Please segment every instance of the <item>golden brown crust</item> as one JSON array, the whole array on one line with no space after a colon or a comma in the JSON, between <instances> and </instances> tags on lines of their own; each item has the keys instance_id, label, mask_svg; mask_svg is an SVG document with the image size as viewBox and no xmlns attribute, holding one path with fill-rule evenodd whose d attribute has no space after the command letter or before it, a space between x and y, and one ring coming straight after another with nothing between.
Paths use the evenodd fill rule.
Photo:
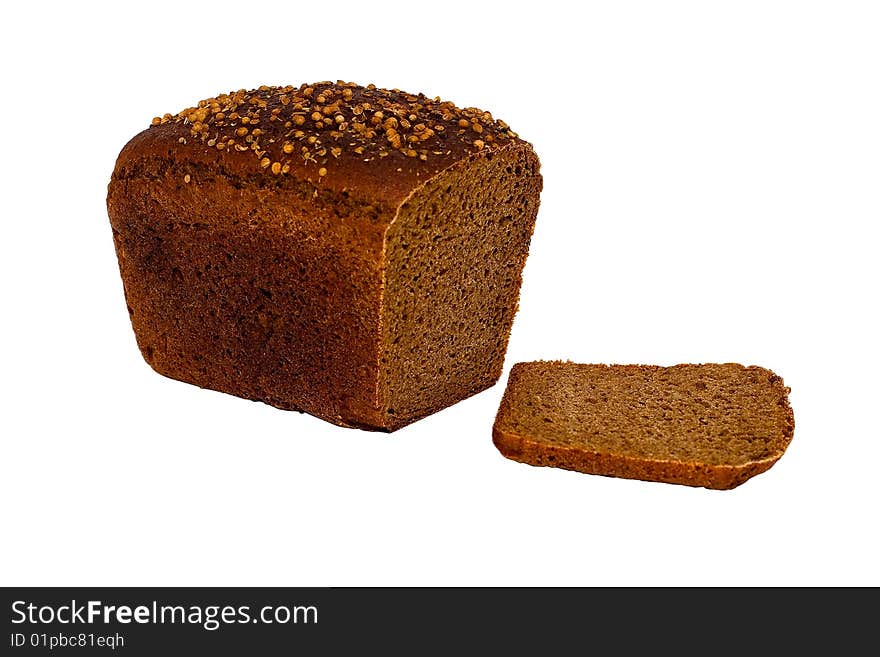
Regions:
<instances>
[{"instance_id":1,"label":"golden brown crust","mask_svg":"<svg viewBox=\"0 0 880 657\"><path fill-rule=\"evenodd\" d=\"M754 366L744 367L737 364L711 365L684 364L668 368L640 365L580 365L568 362L557 361L538 363L518 363L512 368L493 428L493 442L503 455L513 460L532 465L556 467L591 474L726 490L731 489L772 467L781 457L793 437L794 417L788 398L788 390L779 376L764 368ZM524 395L546 396L546 388L537 390L535 372L528 369L539 365L543 376L552 375L554 368L583 368L576 375L584 377L618 374L622 377L663 375L673 369L697 377L708 369L710 376L722 375L738 378L747 386L754 377L766 384L763 394L769 403L765 406L775 417L766 419L777 443L764 457L743 460L732 448L720 461L711 462L698 459L660 458L647 454L649 439L643 448L638 447L638 427L630 428L625 443L627 447L618 451L585 434L578 437L579 421L570 407L552 418L552 422L568 421L567 430L574 437L569 442L550 439L533 422L531 433L513 426L529 427L528 417L521 424L511 419L538 412L537 408L523 406ZM610 397L605 403L609 409L624 397L632 394L632 388L621 386L618 398ZM654 417L644 427L657 430L664 420ZM612 424L615 416L600 406L590 409L594 413L605 413ZM688 401L698 408L711 403L710 399ZM688 392L684 389L677 391L670 390L669 398ZM540 413L551 414L546 404L540 407ZM617 417L617 422L631 422L622 415ZM727 413L736 413L737 409L727 407ZM725 450L715 442L712 449Z\"/></svg>"}]
</instances>

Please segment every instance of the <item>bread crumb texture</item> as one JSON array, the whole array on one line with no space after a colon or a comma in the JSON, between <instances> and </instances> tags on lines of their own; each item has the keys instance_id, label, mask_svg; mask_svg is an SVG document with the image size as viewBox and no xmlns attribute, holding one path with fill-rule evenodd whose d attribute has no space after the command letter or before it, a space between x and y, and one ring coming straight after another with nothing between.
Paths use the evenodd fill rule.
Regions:
<instances>
[{"instance_id":1,"label":"bread crumb texture","mask_svg":"<svg viewBox=\"0 0 880 657\"><path fill-rule=\"evenodd\" d=\"M493 429L494 443L506 457L533 465L558 467L586 473L729 490L768 469L783 455L793 436L794 420L783 379L765 368L735 364L684 364L668 367L641 365L602 365L552 361L517 363L512 369Z\"/></svg>"},{"instance_id":2,"label":"bread crumb texture","mask_svg":"<svg viewBox=\"0 0 880 657\"><path fill-rule=\"evenodd\" d=\"M189 130L177 140L182 144L198 143L212 148L253 154L253 168L275 175L286 175L297 160L320 167L319 176L324 176L332 169L334 161L345 153L353 155L367 162L393 155L422 161L450 155L456 148L477 152L488 147L503 145L519 138L505 122L478 108L460 108L451 102L416 94L340 81L326 81L298 86L261 86L257 89L232 91L204 100L175 114L154 117L151 125L182 124Z\"/></svg>"}]
</instances>

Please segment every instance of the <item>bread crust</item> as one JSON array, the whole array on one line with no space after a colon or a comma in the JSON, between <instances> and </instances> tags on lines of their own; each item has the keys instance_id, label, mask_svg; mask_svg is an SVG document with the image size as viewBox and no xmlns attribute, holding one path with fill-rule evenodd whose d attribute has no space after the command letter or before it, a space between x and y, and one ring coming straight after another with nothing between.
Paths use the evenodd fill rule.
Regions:
<instances>
[{"instance_id":1,"label":"bread crust","mask_svg":"<svg viewBox=\"0 0 880 657\"><path fill-rule=\"evenodd\" d=\"M510 130L506 123L477 108L463 108L423 95L340 82L321 82L291 87L264 87L250 92L238 91L201 101L197 106L163 118L133 137L120 153L114 170L114 178L140 158L151 155L201 164L226 175L248 178L259 172L279 187L296 180L313 185L318 192L328 191L350 195L389 207L398 207L419 185L463 159L504 149L509 146L532 146ZM315 128L309 115L312 110L323 114L330 107L334 108L325 118L340 116L349 129L337 135L333 125ZM251 105L259 115L258 123L240 123ZM434 134L414 142L411 154L405 136L423 136L428 128ZM211 106L223 110L233 102L240 115L212 112ZM271 174L271 164L277 162L290 168L283 174ZM305 116L305 123L289 125L287 119ZM235 143L220 150L217 143L231 138ZM350 130L359 121L371 132ZM203 111L204 122L200 123L192 116ZM246 142L259 129L256 150L254 141ZM266 119L278 110L278 120ZM249 134L239 136L237 130L250 130ZM382 114L376 125L372 121L376 114ZM297 100L306 106L296 110ZM393 141L394 137L405 137L401 142ZM291 153L285 152L285 144L291 147ZM260 166L267 159L270 166Z\"/></svg>"},{"instance_id":2,"label":"bread crust","mask_svg":"<svg viewBox=\"0 0 880 657\"><path fill-rule=\"evenodd\" d=\"M741 465L709 465L693 462L681 462L666 460L639 459L633 457L545 445L493 427L493 443L506 458L530 465L555 467L589 474L725 490L735 488L749 479L768 470L782 455Z\"/></svg>"}]
</instances>

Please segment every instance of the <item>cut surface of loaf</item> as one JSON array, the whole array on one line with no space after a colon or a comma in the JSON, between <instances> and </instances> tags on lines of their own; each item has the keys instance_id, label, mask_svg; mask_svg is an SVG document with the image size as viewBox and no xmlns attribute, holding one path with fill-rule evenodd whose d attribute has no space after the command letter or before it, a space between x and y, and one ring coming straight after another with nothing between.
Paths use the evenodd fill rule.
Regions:
<instances>
[{"instance_id":1,"label":"cut surface of loaf","mask_svg":"<svg viewBox=\"0 0 880 657\"><path fill-rule=\"evenodd\" d=\"M592 474L728 490L767 470L783 455L793 436L794 420L783 379L765 368L735 364L684 364L672 366L582 364L562 361L537 361L513 365L493 429L493 441L501 453L510 459L537 466L551 466Z\"/></svg>"},{"instance_id":2,"label":"cut surface of loaf","mask_svg":"<svg viewBox=\"0 0 880 657\"><path fill-rule=\"evenodd\" d=\"M493 385L500 376L542 188L539 161L530 145L487 112L416 94L340 82L234 91L203 101L177 114L158 117L120 151L109 186L107 205L130 318L142 356L160 374L196 385L314 415L339 425L392 431Z\"/></svg>"}]
</instances>

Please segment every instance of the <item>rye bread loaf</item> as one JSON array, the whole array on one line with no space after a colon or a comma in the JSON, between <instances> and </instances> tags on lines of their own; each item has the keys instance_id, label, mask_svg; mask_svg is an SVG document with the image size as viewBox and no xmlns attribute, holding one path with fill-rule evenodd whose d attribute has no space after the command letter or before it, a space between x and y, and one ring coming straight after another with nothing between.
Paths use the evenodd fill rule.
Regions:
<instances>
[{"instance_id":1,"label":"rye bread loaf","mask_svg":"<svg viewBox=\"0 0 880 657\"><path fill-rule=\"evenodd\" d=\"M668 367L640 365L597 365L555 361L518 363L512 368L493 428L493 441L501 453L510 459L537 466L550 466L593 474L728 490L769 469L783 455L793 436L794 420L783 379L765 368L735 364L685 364Z\"/></svg>"},{"instance_id":2,"label":"rye bread loaf","mask_svg":"<svg viewBox=\"0 0 880 657\"><path fill-rule=\"evenodd\" d=\"M219 95L178 113L157 118L121 150L109 184L107 206L132 326L143 357L158 373L196 385L314 415L339 425L392 431L493 385L500 376L542 188L538 159L532 147L488 112L414 94L340 82L268 88Z\"/></svg>"}]
</instances>

